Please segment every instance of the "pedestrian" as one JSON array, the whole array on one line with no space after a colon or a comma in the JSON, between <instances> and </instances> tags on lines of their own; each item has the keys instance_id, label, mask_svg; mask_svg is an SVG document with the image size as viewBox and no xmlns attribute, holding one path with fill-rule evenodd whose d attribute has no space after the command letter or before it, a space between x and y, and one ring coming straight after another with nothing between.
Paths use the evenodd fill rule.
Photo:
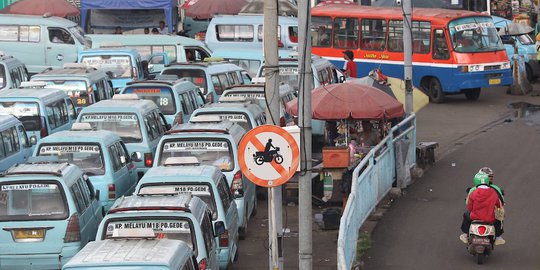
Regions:
<instances>
[{"instance_id":1,"label":"pedestrian","mask_svg":"<svg viewBox=\"0 0 540 270\"><path fill-rule=\"evenodd\" d=\"M159 34L168 34L168 31L166 27L165 28L165 23L164 21L160 21L159 24L159 30L158 28Z\"/></svg>"},{"instance_id":2,"label":"pedestrian","mask_svg":"<svg viewBox=\"0 0 540 270\"><path fill-rule=\"evenodd\" d=\"M145 28L144 29L144 34L146 35L150 33L150 29L147 27Z\"/></svg>"},{"instance_id":3,"label":"pedestrian","mask_svg":"<svg viewBox=\"0 0 540 270\"><path fill-rule=\"evenodd\" d=\"M159 30L157 28L153 28L151 32L153 35L158 35L159 34Z\"/></svg>"},{"instance_id":4,"label":"pedestrian","mask_svg":"<svg viewBox=\"0 0 540 270\"><path fill-rule=\"evenodd\" d=\"M119 35L123 34L123 30L121 26L117 26L115 29L115 33L113 34L121 34Z\"/></svg>"},{"instance_id":5,"label":"pedestrian","mask_svg":"<svg viewBox=\"0 0 540 270\"><path fill-rule=\"evenodd\" d=\"M357 70L356 65L353 60L354 60L354 55L352 51L348 50L344 51L343 50L344 59L346 60L345 69L345 73L346 77L355 78L357 77Z\"/></svg>"}]
</instances>

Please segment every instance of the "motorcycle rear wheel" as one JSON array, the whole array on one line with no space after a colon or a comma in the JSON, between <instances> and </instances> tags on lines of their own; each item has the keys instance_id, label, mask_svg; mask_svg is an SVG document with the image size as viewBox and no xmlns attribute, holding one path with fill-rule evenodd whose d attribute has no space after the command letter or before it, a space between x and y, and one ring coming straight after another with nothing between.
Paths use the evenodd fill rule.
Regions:
<instances>
[{"instance_id":1,"label":"motorcycle rear wheel","mask_svg":"<svg viewBox=\"0 0 540 270\"><path fill-rule=\"evenodd\" d=\"M255 162L257 165L261 165L265 162L264 161L263 157L260 156L255 158Z\"/></svg>"},{"instance_id":2,"label":"motorcycle rear wheel","mask_svg":"<svg viewBox=\"0 0 540 270\"><path fill-rule=\"evenodd\" d=\"M478 254L476 255L477 259L476 257L477 261L477 264L481 264L480 265L484 263L485 261L485 255L483 252L482 254Z\"/></svg>"}]
</instances>

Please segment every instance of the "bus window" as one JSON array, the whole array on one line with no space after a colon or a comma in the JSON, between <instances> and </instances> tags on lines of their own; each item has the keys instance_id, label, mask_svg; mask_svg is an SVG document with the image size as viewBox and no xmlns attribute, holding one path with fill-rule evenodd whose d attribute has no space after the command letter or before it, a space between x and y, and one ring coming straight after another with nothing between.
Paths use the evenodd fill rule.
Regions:
<instances>
[{"instance_id":1,"label":"bus window","mask_svg":"<svg viewBox=\"0 0 540 270\"><path fill-rule=\"evenodd\" d=\"M358 48L358 20L354 18L336 18L334 21L334 47L340 48L353 49Z\"/></svg>"},{"instance_id":2,"label":"bus window","mask_svg":"<svg viewBox=\"0 0 540 270\"><path fill-rule=\"evenodd\" d=\"M388 30L388 51L393 52L403 52L403 20L391 20L389 21Z\"/></svg>"},{"instance_id":3,"label":"bus window","mask_svg":"<svg viewBox=\"0 0 540 270\"><path fill-rule=\"evenodd\" d=\"M258 28L258 41L263 41L263 25L259 25ZM278 25L277 33L278 41L282 40L281 39L281 27Z\"/></svg>"},{"instance_id":4,"label":"bus window","mask_svg":"<svg viewBox=\"0 0 540 270\"><path fill-rule=\"evenodd\" d=\"M499 36L491 18L487 17L466 17L464 18L459 18L452 21L448 24L452 45L455 51L463 53L466 52L490 52L504 50L504 46L500 40Z\"/></svg>"},{"instance_id":5,"label":"bus window","mask_svg":"<svg viewBox=\"0 0 540 270\"><path fill-rule=\"evenodd\" d=\"M217 38L219 41L250 42L254 40L253 32L253 25L216 25Z\"/></svg>"},{"instance_id":6,"label":"bus window","mask_svg":"<svg viewBox=\"0 0 540 270\"><path fill-rule=\"evenodd\" d=\"M412 21L412 27L413 49L413 53L421 53L425 54L429 53L430 44L430 40L431 23L423 21Z\"/></svg>"},{"instance_id":7,"label":"bus window","mask_svg":"<svg viewBox=\"0 0 540 270\"><path fill-rule=\"evenodd\" d=\"M385 37L387 25L385 19L362 19L362 25L361 38L362 36L361 45L361 49L367 50L371 50L382 51L385 49Z\"/></svg>"},{"instance_id":8,"label":"bus window","mask_svg":"<svg viewBox=\"0 0 540 270\"><path fill-rule=\"evenodd\" d=\"M289 40L294 43L298 43L298 27L296 26L289 26L288 29L289 36Z\"/></svg>"},{"instance_id":9,"label":"bus window","mask_svg":"<svg viewBox=\"0 0 540 270\"><path fill-rule=\"evenodd\" d=\"M332 19L329 17L312 17L312 45L315 47L330 47L331 45L332 23Z\"/></svg>"},{"instance_id":10,"label":"bus window","mask_svg":"<svg viewBox=\"0 0 540 270\"><path fill-rule=\"evenodd\" d=\"M434 30L433 51L433 56L432 54L433 59L448 59L449 57L449 52L447 43L445 35L443 29L438 29Z\"/></svg>"}]
</instances>

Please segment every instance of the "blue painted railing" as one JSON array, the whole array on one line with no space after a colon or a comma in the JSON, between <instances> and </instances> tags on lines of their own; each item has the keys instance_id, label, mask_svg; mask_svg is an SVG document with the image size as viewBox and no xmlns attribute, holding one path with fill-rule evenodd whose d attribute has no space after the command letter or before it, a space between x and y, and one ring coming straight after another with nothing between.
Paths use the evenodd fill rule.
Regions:
<instances>
[{"instance_id":1,"label":"blue painted railing","mask_svg":"<svg viewBox=\"0 0 540 270\"><path fill-rule=\"evenodd\" d=\"M396 180L396 161L395 144L406 139L409 143L407 151L407 164L412 167L416 162L416 116L413 114L392 128L391 132L375 147L368 153L354 170L351 191L344 211L341 219L338 239L337 258L338 270L348 270L352 268L356 258L358 236L360 228L364 222L380 201L390 190L394 181Z\"/></svg>"}]
</instances>

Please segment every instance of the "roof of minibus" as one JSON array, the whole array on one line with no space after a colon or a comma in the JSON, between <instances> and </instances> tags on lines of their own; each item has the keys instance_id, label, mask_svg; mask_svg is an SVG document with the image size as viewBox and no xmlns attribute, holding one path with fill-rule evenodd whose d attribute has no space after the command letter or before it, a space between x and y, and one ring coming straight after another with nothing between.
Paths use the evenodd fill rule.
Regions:
<instances>
[{"instance_id":1,"label":"roof of minibus","mask_svg":"<svg viewBox=\"0 0 540 270\"><path fill-rule=\"evenodd\" d=\"M0 131L2 131L6 129L21 123L17 118L12 115L0 115Z\"/></svg>"},{"instance_id":2,"label":"roof of minibus","mask_svg":"<svg viewBox=\"0 0 540 270\"><path fill-rule=\"evenodd\" d=\"M74 131L71 130L67 131L62 131L54 133L39 140L38 145L49 144L72 143L101 143L107 146L112 144L121 140L121 139L117 134L110 131L102 130L94 130L90 131L86 130L80 130Z\"/></svg>"},{"instance_id":3,"label":"roof of minibus","mask_svg":"<svg viewBox=\"0 0 540 270\"><path fill-rule=\"evenodd\" d=\"M236 112L248 112L254 116L252 117L256 117L264 112L260 106L255 104L250 103L234 102L226 103L214 103L208 104L204 107L196 109L192 114L195 115L201 112L209 112L217 114L223 113Z\"/></svg>"},{"instance_id":4,"label":"roof of minibus","mask_svg":"<svg viewBox=\"0 0 540 270\"><path fill-rule=\"evenodd\" d=\"M92 46L95 48L99 47L100 44L106 42L117 42L126 46L145 45L173 45L194 46L200 46L206 48L203 42L198 40L186 37L175 35L145 35L141 34L125 35L103 34L92 34L90 35L85 35L85 37L89 37L92 42Z\"/></svg>"},{"instance_id":5,"label":"roof of minibus","mask_svg":"<svg viewBox=\"0 0 540 270\"><path fill-rule=\"evenodd\" d=\"M42 100L46 104L68 97L64 91L56 89L48 88L20 88L16 89L8 89L0 91L0 99L6 99L4 98L14 99L18 99L33 100L38 99Z\"/></svg>"},{"instance_id":6,"label":"roof of minibus","mask_svg":"<svg viewBox=\"0 0 540 270\"><path fill-rule=\"evenodd\" d=\"M135 49L127 47L102 47L98 48L95 48L89 49L79 52L79 55L91 55L110 54L122 54L139 55L139 52Z\"/></svg>"},{"instance_id":7,"label":"roof of minibus","mask_svg":"<svg viewBox=\"0 0 540 270\"><path fill-rule=\"evenodd\" d=\"M36 179L36 175L39 175L44 180L52 178L61 178L68 187L78 180L83 173L83 171L77 166L65 162L61 163L40 163L36 164L28 163L24 163L13 166L0 178L3 181L8 181L29 180L31 181Z\"/></svg>"},{"instance_id":8,"label":"roof of minibus","mask_svg":"<svg viewBox=\"0 0 540 270\"><path fill-rule=\"evenodd\" d=\"M106 267L109 269L114 269L119 266L133 266L148 267L155 266L174 267L178 265L182 265L192 257L192 251L186 243L180 240L166 239L161 239L158 241L151 239L134 239L124 240L109 239L101 241L91 241L66 264L63 269L76 269L84 267Z\"/></svg>"},{"instance_id":9,"label":"roof of minibus","mask_svg":"<svg viewBox=\"0 0 540 270\"><path fill-rule=\"evenodd\" d=\"M212 57L228 59L238 59L255 60L259 60L263 63L265 59L264 54L262 48L260 49L248 48L250 49L230 49L234 46L238 47L236 43L236 45L228 44L230 45L222 44L225 45L217 49L212 52ZM296 51L288 49L278 49L278 56L281 58L286 58L298 53Z\"/></svg>"},{"instance_id":10,"label":"roof of minibus","mask_svg":"<svg viewBox=\"0 0 540 270\"><path fill-rule=\"evenodd\" d=\"M142 81L135 83L131 83L126 86L120 93L125 93L126 89L130 88L145 87L145 88L152 87L166 87L170 89L173 89L176 93L181 94L194 89L198 90L200 88L191 82L183 79L181 79L174 81L165 81L161 80L149 81Z\"/></svg>"},{"instance_id":11,"label":"roof of minibus","mask_svg":"<svg viewBox=\"0 0 540 270\"><path fill-rule=\"evenodd\" d=\"M71 80L69 81L76 80L82 78L87 78L91 80L96 80L100 79L104 77L108 77L107 73L104 70L91 68L65 68L61 69L54 69L45 71L41 73L36 74L31 77L31 81L38 80L49 80L53 79L62 80Z\"/></svg>"},{"instance_id":12,"label":"roof of minibus","mask_svg":"<svg viewBox=\"0 0 540 270\"><path fill-rule=\"evenodd\" d=\"M153 102L148 100L139 99L135 100L103 100L84 108L80 113L97 113L120 112L132 112L136 113L138 112L145 113L152 110L158 109L157 105Z\"/></svg>"},{"instance_id":13,"label":"roof of minibus","mask_svg":"<svg viewBox=\"0 0 540 270\"><path fill-rule=\"evenodd\" d=\"M239 70L243 70L243 69L234 64L226 62L194 62L190 63L175 63L165 67L164 70L175 69L194 69L207 70L210 74L217 73Z\"/></svg>"},{"instance_id":14,"label":"roof of minibus","mask_svg":"<svg viewBox=\"0 0 540 270\"><path fill-rule=\"evenodd\" d=\"M342 5L338 4L336 5L330 5L318 7L315 7L311 10L312 16L320 16L324 15L338 17L363 16L373 18L382 18L380 19L396 18L403 19L403 10L399 7L380 7L351 5ZM472 16L490 17L489 15L477 12L462 10L456 10L436 8L413 8L413 20L419 20L428 19L439 23L444 24L456 18Z\"/></svg>"},{"instance_id":15,"label":"roof of minibus","mask_svg":"<svg viewBox=\"0 0 540 270\"><path fill-rule=\"evenodd\" d=\"M187 182L194 181L198 182L201 181L205 181L205 182L209 180L215 183L220 179L221 170L215 166L205 165L198 165L196 166L161 166L150 168L145 174L139 181L142 184L147 183L168 182L181 179ZM168 177L173 179L167 179Z\"/></svg>"},{"instance_id":16,"label":"roof of minibus","mask_svg":"<svg viewBox=\"0 0 540 270\"><path fill-rule=\"evenodd\" d=\"M178 193L178 195L171 196L169 195L146 195L142 196L138 195L124 196L116 200L114 204L111 208L111 210L117 208L131 208L135 211L145 211L135 209L142 206L149 207L180 207L187 208L198 220L201 219L207 204L199 198L190 194L192 193Z\"/></svg>"},{"instance_id":17,"label":"roof of minibus","mask_svg":"<svg viewBox=\"0 0 540 270\"><path fill-rule=\"evenodd\" d=\"M263 20L263 15L259 14L239 14L237 15L215 15L211 20L210 24L261 24L262 26ZM289 24L298 25L298 19L295 17L282 16L278 16L278 24Z\"/></svg>"},{"instance_id":18,"label":"roof of minibus","mask_svg":"<svg viewBox=\"0 0 540 270\"><path fill-rule=\"evenodd\" d=\"M57 26L70 27L77 26L76 23L66 19L58 17L50 17L26 15L2 14L0 16L0 24L26 25L37 25L50 26L54 26L59 27Z\"/></svg>"}]
</instances>

